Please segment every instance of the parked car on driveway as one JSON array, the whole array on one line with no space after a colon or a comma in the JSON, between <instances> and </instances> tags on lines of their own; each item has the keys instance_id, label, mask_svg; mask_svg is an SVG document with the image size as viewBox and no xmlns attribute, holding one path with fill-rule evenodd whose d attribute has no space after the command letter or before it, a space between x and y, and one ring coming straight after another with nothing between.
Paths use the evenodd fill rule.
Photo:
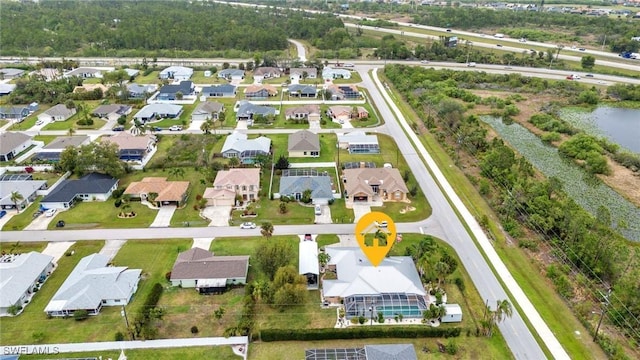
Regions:
<instances>
[{"instance_id":1,"label":"parked car on driveway","mask_svg":"<svg viewBox=\"0 0 640 360\"><path fill-rule=\"evenodd\" d=\"M121 125L119 125L114 127L113 126L112 131L118 132L126 130L125 129L125 127Z\"/></svg>"},{"instance_id":2,"label":"parked car on driveway","mask_svg":"<svg viewBox=\"0 0 640 360\"><path fill-rule=\"evenodd\" d=\"M316 205L315 208L315 215L322 215L322 209L320 205Z\"/></svg>"},{"instance_id":3,"label":"parked car on driveway","mask_svg":"<svg viewBox=\"0 0 640 360\"><path fill-rule=\"evenodd\" d=\"M1 210L0 213L0 219L4 217L7 213L7 211L5 210Z\"/></svg>"},{"instance_id":4,"label":"parked car on driveway","mask_svg":"<svg viewBox=\"0 0 640 360\"><path fill-rule=\"evenodd\" d=\"M245 222L240 225L241 230L242 229L254 229L256 228L256 224L252 222Z\"/></svg>"},{"instance_id":5,"label":"parked car on driveway","mask_svg":"<svg viewBox=\"0 0 640 360\"><path fill-rule=\"evenodd\" d=\"M58 209L53 208L51 209L49 209L44 212L45 216L48 217L52 217L56 214L57 210Z\"/></svg>"}]
</instances>

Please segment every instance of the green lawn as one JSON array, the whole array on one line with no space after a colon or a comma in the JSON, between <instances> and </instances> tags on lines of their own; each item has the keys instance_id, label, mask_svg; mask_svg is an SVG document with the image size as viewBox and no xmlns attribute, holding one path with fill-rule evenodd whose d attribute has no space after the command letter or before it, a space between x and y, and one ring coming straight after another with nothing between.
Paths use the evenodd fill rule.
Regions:
<instances>
[{"instance_id":1,"label":"green lawn","mask_svg":"<svg viewBox=\"0 0 640 360\"><path fill-rule=\"evenodd\" d=\"M191 115L196 106L197 106L198 102L197 101L193 104L182 105L183 111L178 119L167 118L157 122L153 122L149 123L151 126L166 129L174 125L182 125L188 127L191 120Z\"/></svg>"},{"instance_id":2,"label":"green lawn","mask_svg":"<svg viewBox=\"0 0 640 360\"><path fill-rule=\"evenodd\" d=\"M34 126L37 120L37 115L47 110L52 106L48 105L40 105L38 111L37 111L30 115L21 122L20 123L16 123L11 126L9 130L16 131L22 131L27 130Z\"/></svg>"},{"instance_id":3,"label":"green lawn","mask_svg":"<svg viewBox=\"0 0 640 360\"><path fill-rule=\"evenodd\" d=\"M362 78L361 77L357 71L351 71L351 78L349 79L337 79L333 80L334 85L335 84L353 84L362 82ZM319 77L323 76L320 72Z\"/></svg>"},{"instance_id":4,"label":"green lawn","mask_svg":"<svg viewBox=\"0 0 640 360\"><path fill-rule=\"evenodd\" d=\"M2 345L29 344L34 344L33 334L43 333L42 343L58 343L106 340L113 341L114 327L124 327L124 322L121 318L118 309L110 308L105 308L100 316L94 317L83 322L78 322L72 319L53 318L48 319L43 310L72 270L83 257L98 252L104 245L104 241L88 241L84 242L77 242L70 248L76 252L71 256L63 256L60 260L56 269L27 306L22 314L16 317L0 317L0 326L2 330Z\"/></svg>"},{"instance_id":5,"label":"green lawn","mask_svg":"<svg viewBox=\"0 0 640 360\"><path fill-rule=\"evenodd\" d=\"M58 137L57 135L37 135L32 139L35 141L43 141L45 145L47 145Z\"/></svg>"},{"instance_id":6,"label":"green lawn","mask_svg":"<svg viewBox=\"0 0 640 360\"><path fill-rule=\"evenodd\" d=\"M344 197L339 199L335 199L333 204L330 205L331 216L333 220L333 223L354 223L354 214L353 209L346 208Z\"/></svg>"},{"instance_id":7,"label":"green lawn","mask_svg":"<svg viewBox=\"0 0 640 360\"><path fill-rule=\"evenodd\" d=\"M178 360L200 360L206 358L224 360L239 360L238 356L234 354L230 346L212 346L210 347L184 347L156 349L148 349L126 350L125 355L130 359ZM111 351L76 353L69 353L53 355L21 355L21 359L31 360L42 359L58 359L81 358L90 358L117 359L120 355L120 351Z\"/></svg>"},{"instance_id":8,"label":"green lawn","mask_svg":"<svg viewBox=\"0 0 640 360\"><path fill-rule=\"evenodd\" d=\"M70 118L64 121L55 121L50 123L45 126L42 130L47 131L52 130L67 130L71 129L82 130L92 130L99 129L106 124L106 121L98 118L93 118L93 125L87 126L81 126L77 124L78 118L78 114L75 114Z\"/></svg>"},{"instance_id":9,"label":"green lawn","mask_svg":"<svg viewBox=\"0 0 640 360\"><path fill-rule=\"evenodd\" d=\"M52 230L57 229L55 226L59 220L64 220L66 225L63 229L120 228L133 228L148 227L153 221L157 214L157 210L153 210L138 202L130 202L131 209L129 211L135 212L136 216L132 218L119 218L118 215L121 211L121 208L115 208L113 198L103 202L79 202L69 210L65 211L59 211L49 225L47 229Z\"/></svg>"},{"instance_id":10,"label":"green lawn","mask_svg":"<svg viewBox=\"0 0 640 360\"><path fill-rule=\"evenodd\" d=\"M19 214L15 215L4 225L2 229L6 231L22 230L34 220L33 215L39 208L40 201L43 197L39 197L25 209L22 210ZM16 210L8 210L14 212Z\"/></svg>"},{"instance_id":11,"label":"green lawn","mask_svg":"<svg viewBox=\"0 0 640 360\"><path fill-rule=\"evenodd\" d=\"M45 249L48 244L47 242L24 242L8 243L2 242L4 243L0 243L0 251L8 253L12 253L17 254L27 253L32 251L41 252Z\"/></svg>"},{"instance_id":12,"label":"green lawn","mask_svg":"<svg viewBox=\"0 0 640 360\"><path fill-rule=\"evenodd\" d=\"M142 84L160 84L161 82L159 78L159 70L155 71L153 71L148 74L145 77L141 71L140 75L136 78L135 83Z\"/></svg>"},{"instance_id":13,"label":"green lawn","mask_svg":"<svg viewBox=\"0 0 640 360\"><path fill-rule=\"evenodd\" d=\"M202 71L194 71L194 72L190 80L195 84L201 85L204 84L223 84L228 82L224 79L218 78L217 73L213 73L210 77L205 77L204 74L204 70Z\"/></svg>"},{"instance_id":14,"label":"green lawn","mask_svg":"<svg viewBox=\"0 0 640 360\"><path fill-rule=\"evenodd\" d=\"M238 225L246 221L252 221L259 225L263 222L270 222L273 224L285 225L304 224L313 224L315 218L313 206L303 206L293 202L287 203L287 212L284 214L280 213L280 200L263 199L256 203L255 210L258 217L246 219L239 216L243 213L240 211L233 211L232 221L232 225Z\"/></svg>"},{"instance_id":15,"label":"green lawn","mask_svg":"<svg viewBox=\"0 0 640 360\"><path fill-rule=\"evenodd\" d=\"M334 244L339 242L339 239L337 235L333 234L318 234L316 238L316 242L318 243L318 247L321 248L327 245Z\"/></svg>"},{"instance_id":16,"label":"green lawn","mask_svg":"<svg viewBox=\"0 0 640 360\"><path fill-rule=\"evenodd\" d=\"M601 348L587 337L580 337L575 335L576 330L585 335L589 333L558 294L549 280L544 276L543 272L524 250L507 243L506 239L496 216L487 202L472 185L461 169L455 166L445 151L431 134L427 133L419 138L436 163L471 213L477 218L487 215L489 219L489 233L497 240L493 242L495 248L502 260L527 296L568 353L571 358L606 358ZM391 96L409 122L415 122L419 116L392 91Z\"/></svg>"}]
</instances>

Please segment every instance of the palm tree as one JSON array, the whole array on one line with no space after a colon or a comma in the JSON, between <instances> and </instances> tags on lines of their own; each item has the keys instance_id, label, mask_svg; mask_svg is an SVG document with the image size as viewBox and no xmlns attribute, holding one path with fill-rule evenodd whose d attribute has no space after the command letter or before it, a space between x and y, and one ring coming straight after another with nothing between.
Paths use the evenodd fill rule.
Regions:
<instances>
[{"instance_id":1,"label":"palm tree","mask_svg":"<svg viewBox=\"0 0 640 360\"><path fill-rule=\"evenodd\" d=\"M434 266L434 270L438 277L438 288L440 288L443 280L449 272L450 268L449 264L445 263L446 262L438 261Z\"/></svg>"},{"instance_id":2,"label":"palm tree","mask_svg":"<svg viewBox=\"0 0 640 360\"><path fill-rule=\"evenodd\" d=\"M210 134L210 131L212 127L212 123L210 119L208 117L205 122L203 122L200 128L205 134Z\"/></svg>"},{"instance_id":3,"label":"palm tree","mask_svg":"<svg viewBox=\"0 0 640 360\"><path fill-rule=\"evenodd\" d=\"M72 127L70 128L69 128L67 133L69 137L70 136L73 136L75 134L76 130Z\"/></svg>"},{"instance_id":4,"label":"palm tree","mask_svg":"<svg viewBox=\"0 0 640 360\"><path fill-rule=\"evenodd\" d=\"M20 192L16 191L12 191L10 197L10 201L13 202L17 212L18 212L19 214L20 210L18 203L22 202L24 199L24 197Z\"/></svg>"},{"instance_id":5,"label":"palm tree","mask_svg":"<svg viewBox=\"0 0 640 360\"><path fill-rule=\"evenodd\" d=\"M183 168L179 167L174 167L169 170L169 174L177 178L184 178L185 174L185 170Z\"/></svg>"},{"instance_id":6,"label":"palm tree","mask_svg":"<svg viewBox=\"0 0 640 360\"><path fill-rule=\"evenodd\" d=\"M506 318L511 318L513 311L512 307L508 300L497 300L497 306L495 311L495 315L496 322L501 322Z\"/></svg>"},{"instance_id":7,"label":"palm tree","mask_svg":"<svg viewBox=\"0 0 640 360\"><path fill-rule=\"evenodd\" d=\"M268 239L273 235L274 228L272 223L270 222L263 222L261 226L261 234Z\"/></svg>"},{"instance_id":8,"label":"palm tree","mask_svg":"<svg viewBox=\"0 0 640 360\"><path fill-rule=\"evenodd\" d=\"M229 165L231 168L235 168L236 167L240 164L240 160L236 157L232 157L230 158L229 159Z\"/></svg>"},{"instance_id":9,"label":"palm tree","mask_svg":"<svg viewBox=\"0 0 640 360\"><path fill-rule=\"evenodd\" d=\"M318 258L319 264L320 265L323 270L331 259L331 257L328 253L324 252L322 252L318 254Z\"/></svg>"}]
</instances>

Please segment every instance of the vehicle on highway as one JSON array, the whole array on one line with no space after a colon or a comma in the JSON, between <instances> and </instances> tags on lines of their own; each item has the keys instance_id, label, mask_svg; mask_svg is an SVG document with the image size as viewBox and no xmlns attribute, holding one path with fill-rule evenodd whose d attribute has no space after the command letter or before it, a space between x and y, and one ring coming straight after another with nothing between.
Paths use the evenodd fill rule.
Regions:
<instances>
[{"instance_id":1,"label":"vehicle on highway","mask_svg":"<svg viewBox=\"0 0 640 360\"><path fill-rule=\"evenodd\" d=\"M56 214L57 210L58 209L53 208L51 209L49 209L44 212L45 216L48 217L52 217Z\"/></svg>"},{"instance_id":2,"label":"vehicle on highway","mask_svg":"<svg viewBox=\"0 0 640 360\"><path fill-rule=\"evenodd\" d=\"M354 67L355 65L351 63L347 63L343 64L343 67Z\"/></svg>"},{"instance_id":3,"label":"vehicle on highway","mask_svg":"<svg viewBox=\"0 0 640 360\"><path fill-rule=\"evenodd\" d=\"M586 49L584 48L580 48L577 50L582 51L586 51Z\"/></svg>"},{"instance_id":4,"label":"vehicle on highway","mask_svg":"<svg viewBox=\"0 0 640 360\"><path fill-rule=\"evenodd\" d=\"M112 131L118 132L126 130L125 129L125 127L121 125L119 125L114 127L113 126Z\"/></svg>"},{"instance_id":5,"label":"vehicle on highway","mask_svg":"<svg viewBox=\"0 0 640 360\"><path fill-rule=\"evenodd\" d=\"M501 44L496 44L497 47L503 47L503 45Z\"/></svg>"},{"instance_id":6,"label":"vehicle on highway","mask_svg":"<svg viewBox=\"0 0 640 360\"><path fill-rule=\"evenodd\" d=\"M576 74L571 74L573 75L568 75L566 78L566 79L571 80L579 80L581 77L580 76Z\"/></svg>"},{"instance_id":7,"label":"vehicle on highway","mask_svg":"<svg viewBox=\"0 0 640 360\"><path fill-rule=\"evenodd\" d=\"M475 67L476 65L476 63L474 62L469 62L468 64L467 62L467 67Z\"/></svg>"},{"instance_id":8,"label":"vehicle on highway","mask_svg":"<svg viewBox=\"0 0 640 360\"><path fill-rule=\"evenodd\" d=\"M496 38L503 38L505 37L504 34L500 33L498 33L493 36Z\"/></svg>"},{"instance_id":9,"label":"vehicle on highway","mask_svg":"<svg viewBox=\"0 0 640 360\"><path fill-rule=\"evenodd\" d=\"M422 65L423 64L426 64L430 62L427 60L421 60Z\"/></svg>"},{"instance_id":10,"label":"vehicle on highway","mask_svg":"<svg viewBox=\"0 0 640 360\"><path fill-rule=\"evenodd\" d=\"M254 229L256 228L256 224L252 222L245 222L240 225L241 230L242 229Z\"/></svg>"},{"instance_id":11,"label":"vehicle on highway","mask_svg":"<svg viewBox=\"0 0 640 360\"><path fill-rule=\"evenodd\" d=\"M0 219L4 217L7 213L7 211L5 210L1 210L0 213Z\"/></svg>"},{"instance_id":12,"label":"vehicle on highway","mask_svg":"<svg viewBox=\"0 0 640 360\"><path fill-rule=\"evenodd\" d=\"M57 228L61 228L65 226L66 225L65 222L66 221L60 220L56 223L55 227L56 226Z\"/></svg>"},{"instance_id":13,"label":"vehicle on highway","mask_svg":"<svg viewBox=\"0 0 640 360\"><path fill-rule=\"evenodd\" d=\"M452 30L450 29L446 29L446 32L452 32Z\"/></svg>"},{"instance_id":14,"label":"vehicle on highway","mask_svg":"<svg viewBox=\"0 0 640 360\"><path fill-rule=\"evenodd\" d=\"M592 74L586 74L585 77L593 78L595 76Z\"/></svg>"},{"instance_id":15,"label":"vehicle on highway","mask_svg":"<svg viewBox=\"0 0 640 360\"><path fill-rule=\"evenodd\" d=\"M526 38L522 38L518 40L520 41L518 42L525 43L527 42Z\"/></svg>"},{"instance_id":16,"label":"vehicle on highway","mask_svg":"<svg viewBox=\"0 0 640 360\"><path fill-rule=\"evenodd\" d=\"M170 131L182 131L183 129L183 127L179 125L174 125L169 128Z\"/></svg>"},{"instance_id":17,"label":"vehicle on highway","mask_svg":"<svg viewBox=\"0 0 640 360\"><path fill-rule=\"evenodd\" d=\"M322 210L320 205L316 205L315 208L315 215L322 215Z\"/></svg>"}]
</instances>

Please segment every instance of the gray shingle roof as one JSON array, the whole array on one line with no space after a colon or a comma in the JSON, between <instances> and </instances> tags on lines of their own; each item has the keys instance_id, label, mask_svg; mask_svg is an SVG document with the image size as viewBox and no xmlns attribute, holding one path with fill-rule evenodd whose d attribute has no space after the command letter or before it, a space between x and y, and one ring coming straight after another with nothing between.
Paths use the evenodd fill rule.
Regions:
<instances>
[{"instance_id":1,"label":"gray shingle roof","mask_svg":"<svg viewBox=\"0 0 640 360\"><path fill-rule=\"evenodd\" d=\"M179 92L180 92L184 95L188 95L192 93L193 91L193 83L190 81L181 81L178 85L172 85L174 84L162 86L160 89L160 94L175 94Z\"/></svg>"},{"instance_id":2,"label":"gray shingle roof","mask_svg":"<svg viewBox=\"0 0 640 360\"><path fill-rule=\"evenodd\" d=\"M6 154L14 150L15 148L33 138L30 136L22 133L16 132L6 132L1 134L0 135L0 154Z\"/></svg>"},{"instance_id":3,"label":"gray shingle roof","mask_svg":"<svg viewBox=\"0 0 640 360\"><path fill-rule=\"evenodd\" d=\"M58 104L45 111L44 114L51 115L49 116L63 117L67 118L70 117L75 114L75 109L69 109L63 104Z\"/></svg>"},{"instance_id":4,"label":"gray shingle roof","mask_svg":"<svg viewBox=\"0 0 640 360\"><path fill-rule=\"evenodd\" d=\"M219 113L223 108L223 104L216 102L201 102L194 110L192 114L193 115L209 115L213 113Z\"/></svg>"},{"instance_id":5,"label":"gray shingle roof","mask_svg":"<svg viewBox=\"0 0 640 360\"><path fill-rule=\"evenodd\" d=\"M237 112L236 117L245 117L253 115L265 115L263 116L272 115L276 115L276 109L270 106L256 105L244 100L239 102L239 107Z\"/></svg>"},{"instance_id":6,"label":"gray shingle roof","mask_svg":"<svg viewBox=\"0 0 640 360\"><path fill-rule=\"evenodd\" d=\"M64 181L50 193L42 199L41 203L60 202L70 202L79 194L99 194L108 193L118 182L119 180L107 175L96 173L90 173L79 179L68 179Z\"/></svg>"},{"instance_id":7,"label":"gray shingle roof","mask_svg":"<svg viewBox=\"0 0 640 360\"><path fill-rule=\"evenodd\" d=\"M109 257L96 253L83 258L78 264L60 287L47 306L44 312L84 309L96 309L102 300L123 299L129 299L139 280L142 269L129 269L125 267L118 267L108 266Z\"/></svg>"},{"instance_id":8,"label":"gray shingle roof","mask_svg":"<svg viewBox=\"0 0 640 360\"><path fill-rule=\"evenodd\" d=\"M283 176L280 180L280 194L285 195L291 195L297 193L302 193L308 189L312 190L312 199L329 199L333 197L331 185L331 178L328 176Z\"/></svg>"},{"instance_id":9,"label":"gray shingle roof","mask_svg":"<svg viewBox=\"0 0 640 360\"><path fill-rule=\"evenodd\" d=\"M5 308L15 304L33 283L37 280L39 276L53 260L52 256L41 254L37 252L31 252L26 254L21 254L16 257L10 262L0 262L0 307Z\"/></svg>"},{"instance_id":10,"label":"gray shingle roof","mask_svg":"<svg viewBox=\"0 0 640 360\"><path fill-rule=\"evenodd\" d=\"M302 130L297 132L290 134L288 140L288 151L320 151L320 147L319 136L311 131L306 130Z\"/></svg>"},{"instance_id":11,"label":"gray shingle roof","mask_svg":"<svg viewBox=\"0 0 640 360\"><path fill-rule=\"evenodd\" d=\"M43 150L56 150L65 149L68 147L77 147L83 144L88 140L89 140L89 136L83 135L77 135L75 136L62 136L58 137L50 143L43 147Z\"/></svg>"},{"instance_id":12,"label":"gray shingle roof","mask_svg":"<svg viewBox=\"0 0 640 360\"><path fill-rule=\"evenodd\" d=\"M22 195L26 199L33 195L36 191L42 188L46 185L46 180L29 180L27 181L2 181L0 188L0 205L5 206L11 206L15 204L11 200L11 193L16 191Z\"/></svg>"},{"instance_id":13,"label":"gray shingle roof","mask_svg":"<svg viewBox=\"0 0 640 360\"><path fill-rule=\"evenodd\" d=\"M224 84L220 85L216 85L203 87L201 91L202 94L220 93L225 94L231 94L235 93L236 89L236 86L229 84Z\"/></svg>"},{"instance_id":14,"label":"gray shingle roof","mask_svg":"<svg viewBox=\"0 0 640 360\"><path fill-rule=\"evenodd\" d=\"M178 257L171 273L171 280L198 279L210 279L239 278L247 276L249 256L214 256L213 253L200 248L193 248L180 254Z\"/></svg>"}]
</instances>

